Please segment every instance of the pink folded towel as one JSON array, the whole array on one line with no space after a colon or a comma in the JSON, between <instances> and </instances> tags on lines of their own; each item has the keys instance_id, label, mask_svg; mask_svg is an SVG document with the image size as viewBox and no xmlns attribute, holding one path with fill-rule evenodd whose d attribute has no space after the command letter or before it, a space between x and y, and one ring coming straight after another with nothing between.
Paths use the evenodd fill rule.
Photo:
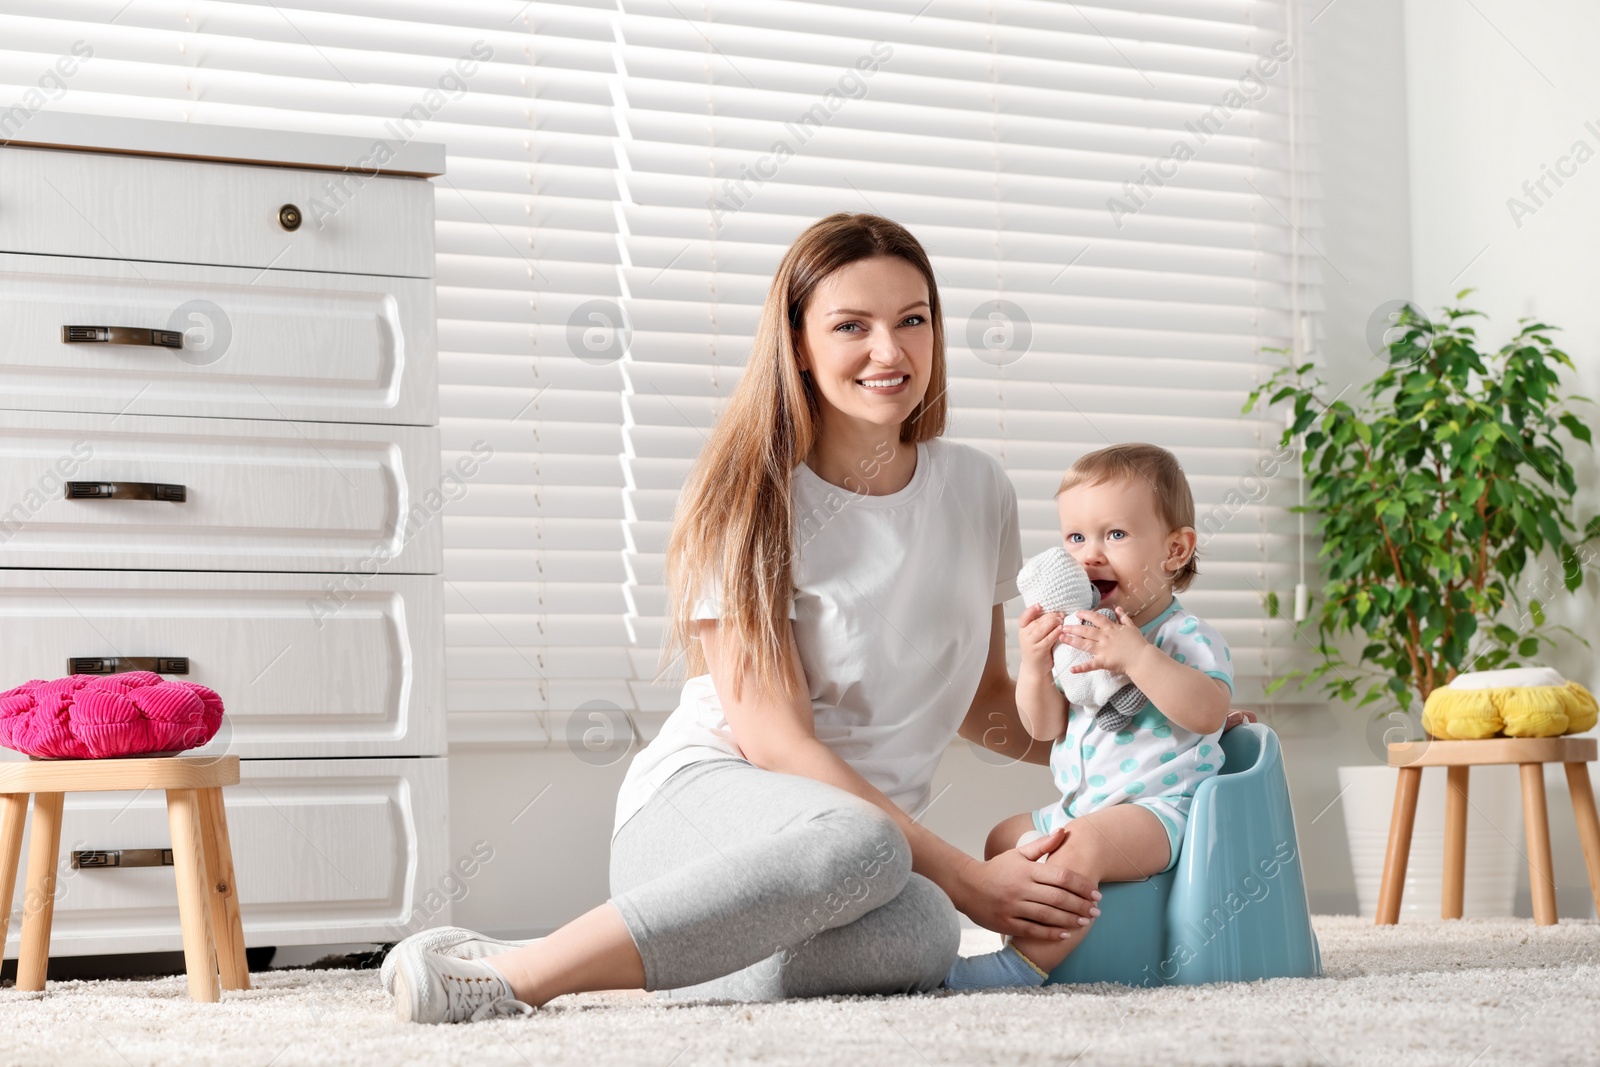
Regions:
<instances>
[{"instance_id":1,"label":"pink folded towel","mask_svg":"<svg viewBox=\"0 0 1600 1067\"><path fill-rule=\"evenodd\" d=\"M218 732L224 712L222 701L213 690L197 683L165 679L151 672L137 671L104 676L76 675L50 681L32 680L0 695L0 745L39 758L72 759L102 758L179 751L204 745Z\"/></svg>"}]
</instances>

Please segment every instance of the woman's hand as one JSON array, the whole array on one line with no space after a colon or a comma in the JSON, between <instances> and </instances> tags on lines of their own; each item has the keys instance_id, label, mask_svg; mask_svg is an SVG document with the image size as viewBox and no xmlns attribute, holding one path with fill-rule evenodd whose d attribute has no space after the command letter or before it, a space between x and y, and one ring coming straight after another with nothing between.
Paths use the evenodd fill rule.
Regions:
<instances>
[{"instance_id":1,"label":"woman's hand","mask_svg":"<svg viewBox=\"0 0 1600 1067\"><path fill-rule=\"evenodd\" d=\"M963 872L963 899L954 902L974 922L998 933L1027 938L1057 940L1087 924L1081 920L1100 914L1095 904L1101 897L1093 882L1083 876L1036 860L1060 847L1065 832L1060 830L1021 847L998 854L988 862L973 860Z\"/></svg>"}]
</instances>

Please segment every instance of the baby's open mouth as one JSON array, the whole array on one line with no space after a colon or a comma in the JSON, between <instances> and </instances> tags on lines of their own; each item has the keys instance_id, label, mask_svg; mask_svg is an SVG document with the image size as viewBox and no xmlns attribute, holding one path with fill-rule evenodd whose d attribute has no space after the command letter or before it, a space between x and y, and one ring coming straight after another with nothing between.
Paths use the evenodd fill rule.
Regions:
<instances>
[{"instance_id":1,"label":"baby's open mouth","mask_svg":"<svg viewBox=\"0 0 1600 1067\"><path fill-rule=\"evenodd\" d=\"M1117 581L1112 579L1092 579L1093 584L1099 593L1102 600L1106 599L1118 586Z\"/></svg>"}]
</instances>

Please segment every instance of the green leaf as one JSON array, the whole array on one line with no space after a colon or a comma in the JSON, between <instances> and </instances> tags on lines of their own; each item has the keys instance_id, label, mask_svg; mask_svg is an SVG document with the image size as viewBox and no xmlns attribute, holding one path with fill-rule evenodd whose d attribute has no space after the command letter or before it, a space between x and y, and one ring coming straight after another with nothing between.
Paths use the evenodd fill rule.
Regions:
<instances>
[{"instance_id":1,"label":"green leaf","mask_svg":"<svg viewBox=\"0 0 1600 1067\"><path fill-rule=\"evenodd\" d=\"M1545 540L1552 544L1559 544L1562 540L1560 529L1555 514L1548 510L1541 510L1538 514L1539 528Z\"/></svg>"},{"instance_id":2,"label":"green leaf","mask_svg":"<svg viewBox=\"0 0 1600 1067\"><path fill-rule=\"evenodd\" d=\"M1420 696L1414 661L1436 670L1502 664L1545 648L1546 606L1556 590L1581 586L1591 550L1584 543L1600 540L1600 516L1576 520L1570 506L1580 487L1577 472L1593 469L1594 445L1590 422L1570 413L1578 398L1563 394L1571 359L1551 343L1551 326L1523 319L1510 343L1488 349L1470 324L1482 313L1461 304L1469 289L1430 321L1416 308L1403 308L1392 352L1418 357L1412 366L1393 362L1324 407L1302 383L1316 368L1279 369L1254 395L1292 402L1302 435L1300 461L1307 503L1297 511L1315 516L1323 589L1316 611L1318 665L1305 677L1335 699L1408 706ZM1353 665L1337 657L1345 634L1362 650ZM1275 595L1262 597L1269 614L1277 616L1282 606Z\"/></svg>"}]
</instances>

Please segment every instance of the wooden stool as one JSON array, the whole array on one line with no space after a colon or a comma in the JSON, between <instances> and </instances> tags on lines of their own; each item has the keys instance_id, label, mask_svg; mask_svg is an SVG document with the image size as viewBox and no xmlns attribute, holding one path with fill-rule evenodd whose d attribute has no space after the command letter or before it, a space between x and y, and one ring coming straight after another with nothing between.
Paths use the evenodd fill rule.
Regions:
<instances>
[{"instance_id":1,"label":"wooden stool","mask_svg":"<svg viewBox=\"0 0 1600 1067\"><path fill-rule=\"evenodd\" d=\"M189 992L193 1001L218 1002L221 988L250 989L243 934L221 787L240 782L239 758L170 757L0 762L0 952L5 943L30 792L34 797L34 813L16 984L17 990L44 990L47 969L64 796L65 792L162 789L166 794Z\"/></svg>"},{"instance_id":2,"label":"wooden stool","mask_svg":"<svg viewBox=\"0 0 1600 1067\"><path fill-rule=\"evenodd\" d=\"M1398 923L1422 770L1426 766L1448 767L1443 888L1441 918L1461 918L1463 905L1469 768L1473 765L1519 764L1534 919L1539 926L1557 923L1557 909L1543 771L1545 762L1564 763L1591 890L1600 911L1600 823L1586 763L1596 760L1597 744L1594 738L1553 737L1549 738L1497 738L1477 740L1437 740L1388 744L1388 765L1400 768L1375 923L1382 925Z\"/></svg>"}]
</instances>

